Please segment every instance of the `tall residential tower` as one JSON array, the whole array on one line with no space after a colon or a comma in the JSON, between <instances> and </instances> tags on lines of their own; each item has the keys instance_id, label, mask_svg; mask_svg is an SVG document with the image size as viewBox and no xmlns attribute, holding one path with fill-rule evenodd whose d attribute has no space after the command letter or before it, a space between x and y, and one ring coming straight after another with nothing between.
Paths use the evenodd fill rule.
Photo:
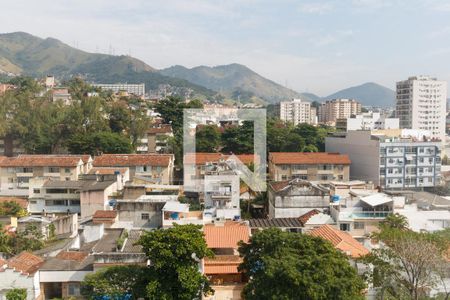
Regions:
<instances>
[{"instance_id":1,"label":"tall residential tower","mask_svg":"<svg viewBox=\"0 0 450 300\"><path fill-rule=\"evenodd\" d=\"M396 115L400 122L400 128L423 130L428 130L433 138L438 138L443 141L445 136L447 87L447 82L438 80L428 76L415 76L407 78L408 80L397 82L396 89Z\"/></svg>"}]
</instances>

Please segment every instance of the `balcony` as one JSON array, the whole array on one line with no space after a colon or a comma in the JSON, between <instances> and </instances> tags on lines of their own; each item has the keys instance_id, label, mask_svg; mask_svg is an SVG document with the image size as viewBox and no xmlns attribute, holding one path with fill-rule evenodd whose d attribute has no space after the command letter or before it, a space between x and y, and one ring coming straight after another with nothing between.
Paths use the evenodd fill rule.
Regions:
<instances>
[{"instance_id":1,"label":"balcony","mask_svg":"<svg viewBox=\"0 0 450 300\"><path fill-rule=\"evenodd\" d=\"M355 219L383 219L387 217L387 216L393 212L389 211L366 211L363 211L359 212L353 212L351 216Z\"/></svg>"}]
</instances>

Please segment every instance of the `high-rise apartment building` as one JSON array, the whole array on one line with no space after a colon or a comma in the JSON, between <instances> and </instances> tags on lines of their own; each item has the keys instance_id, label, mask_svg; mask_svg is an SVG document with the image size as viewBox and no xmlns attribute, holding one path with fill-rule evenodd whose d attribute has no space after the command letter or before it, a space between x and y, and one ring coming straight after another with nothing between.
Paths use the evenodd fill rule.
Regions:
<instances>
[{"instance_id":1,"label":"high-rise apartment building","mask_svg":"<svg viewBox=\"0 0 450 300\"><path fill-rule=\"evenodd\" d=\"M444 140L445 134L446 110L447 88L447 83L428 76L416 76L407 78L408 80L397 82L396 89L396 115L400 122L400 128L406 128L429 131L432 137Z\"/></svg>"},{"instance_id":2,"label":"high-rise apartment building","mask_svg":"<svg viewBox=\"0 0 450 300\"><path fill-rule=\"evenodd\" d=\"M319 110L319 123L327 123L334 124L337 119L349 118L353 115L361 114L361 104L354 99L331 99L333 100L328 100L320 105Z\"/></svg>"},{"instance_id":3,"label":"high-rise apartment building","mask_svg":"<svg viewBox=\"0 0 450 300\"><path fill-rule=\"evenodd\" d=\"M284 101L280 102L280 119L284 121L288 121L293 123L295 125L303 123L311 124L311 103L300 99L294 99L290 101Z\"/></svg>"},{"instance_id":4,"label":"high-rise apartment building","mask_svg":"<svg viewBox=\"0 0 450 300\"><path fill-rule=\"evenodd\" d=\"M110 90L115 93L117 93L121 91L125 91L129 93L129 94L133 94L137 96L144 96L145 94L145 84L143 83L135 84L121 83L113 84L95 83L91 83L92 86L101 88L104 90Z\"/></svg>"}]
</instances>

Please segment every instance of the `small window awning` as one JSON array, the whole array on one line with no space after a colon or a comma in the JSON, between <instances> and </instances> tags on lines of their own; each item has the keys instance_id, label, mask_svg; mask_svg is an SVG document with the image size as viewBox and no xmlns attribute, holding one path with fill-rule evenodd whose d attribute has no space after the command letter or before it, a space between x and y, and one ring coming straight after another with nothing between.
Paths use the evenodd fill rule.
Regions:
<instances>
[{"instance_id":1,"label":"small window awning","mask_svg":"<svg viewBox=\"0 0 450 300\"><path fill-rule=\"evenodd\" d=\"M360 200L369 205L373 207L376 206L384 204L393 202L393 199L387 195L383 193L376 193L368 196L362 197L361 196Z\"/></svg>"},{"instance_id":2,"label":"small window awning","mask_svg":"<svg viewBox=\"0 0 450 300\"><path fill-rule=\"evenodd\" d=\"M171 212L188 213L189 211L189 204L179 203L181 202L175 201L167 201L162 210L165 211Z\"/></svg>"}]
</instances>

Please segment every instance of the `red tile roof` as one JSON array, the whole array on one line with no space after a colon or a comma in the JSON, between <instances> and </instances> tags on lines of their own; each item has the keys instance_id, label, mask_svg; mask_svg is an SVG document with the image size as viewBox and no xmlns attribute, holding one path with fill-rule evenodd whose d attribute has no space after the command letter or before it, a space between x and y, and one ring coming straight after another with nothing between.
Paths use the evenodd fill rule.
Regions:
<instances>
[{"instance_id":1,"label":"red tile roof","mask_svg":"<svg viewBox=\"0 0 450 300\"><path fill-rule=\"evenodd\" d=\"M152 127L147 130L147 133L150 134L165 134L172 133L172 129L171 125L167 124L163 124L160 126L156 127Z\"/></svg>"},{"instance_id":2,"label":"red tile roof","mask_svg":"<svg viewBox=\"0 0 450 300\"><path fill-rule=\"evenodd\" d=\"M55 257L59 259L66 260L79 261L79 262L84 260L88 255L88 253L87 252L73 251L63 251L59 253L57 253L59 254Z\"/></svg>"},{"instance_id":3,"label":"red tile roof","mask_svg":"<svg viewBox=\"0 0 450 300\"><path fill-rule=\"evenodd\" d=\"M203 153L197 152L195 155L191 153L186 154L184 158L184 163L191 164L193 163L195 158L195 164L198 165L203 165L207 163L208 162L219 162L220 160L221 159L226 160L231 156L230 154L214 153ZM240 161L247 165L254 162L254 155L252 154L239 154L241 155L236 155Z\"/></svg>"},{"instance_id":4,"label":"red tile roof","mask_svg":"<svg viewBox=\"0 0 450 300\"><path fill-rule=\"evenodd\" d=\"M270 182L269 185L271 186L274 191L279 191L285 188L290 185L290 180L288 180L284 181Z\"/></svg>"},{"instance_id":5,"label":"red tile roof","mask_svg":"<svg viewBox=\"0 0 450 300\"><path fill-rule=\"evenodd\" d=\"M347 165L352 164L347 154L320 152L269 152L269 161L275 164L342 164Z\"/></svg>"},{"instance_id":6,"label":"red tile roof","mask_svg":"<svg viewBox=\"0 0 450 300\"><path fill-rule=\"evenodd\" d=\"M94 219L96 218L100 218L105 219L105 218L109 219L113 219L116 218L117 214L117 211L113 210L98 210L94 213L93 217Z\"/></svg>"},{"instance_id":7,"label":"red tile roof","mask_svg":"<svg viewBox=\"0 0 450 300\"><path fill-rule=\"evenodd\" d=\"M369 254L369 250L347 233L337 229L329 225L324 225L310 231L309 234L313 236L320 237L331 242L335 248L340 250L350 256L356 258Z\"/></svg>"},{"instance_id":8,"label":"red tile roof","mask_svg":"<svg viewBox=\"0 0 450 300\"><path fill-rule=\"evenodd\" d=\"M206 275L217 274L235 274L239 273L238 267L242 260L239 256L231 255L218 255L213 258L204 258L204 272Z\"/></svg>"},{"instance_id":9,"label":"red tile roof","mask_svg":"<svg viewBox=\"0 0 450 300\"><path fill-rule=\"evenodd\" d=\"M299 217L299 220L302 225L302 226L306 226L305 225L311 217L320 213L320 211L316 209L314 209L306 213Z\"/></svg>"},{"instance_id":10,"label":"red tile roof","mask_svg":"<svg viewBox=\"0 0 450 300\"><path fill-rule=\"evenodd\" d=\"M9 202L16 202L21 208L26 209L28 208L28 202L27 200L23 198L13 197L0 197L0 203Z\"/></svg>"},{"instance_id":11,"label":"red tile roof","mask_svg":"<svg viewBox=\"0 0 450 300\"><path fill-rule=\"evenodd\" d=\"M0 161L0 167L45 167L49 166L54 167L76 167L80 163L80 159L83 163L83 156L67 155L20 155L17 157L9 157Z\"/></svg>"},{"instance_id":12,"label":"red tile roof","mask_svg":"<svg viewBox=\"0 0 450 300\"><path fill-rule=\"evenodd\" d=\"M22 272L20 273L31 275L29 274L34 274L44 262L44 260L40 257L33 254L29 252L24 251L18 255L13 257L7 261L7 264L9 268L13 268L16 270Z\"/></svg>"},{"instance_id":13,"label":"red tile roof","mask_svg":"<svg viewBox=\"0 0 450 300\"><path fill-rule=\"evenodd\" d=\"M121 175L125 174L128 169L129 168L123 168L105 167L94 167L90 169L89 174L109 175L114 175L116 171L117 172L120 172Z\"/></svg>"},{"instance_id":14,"label":"red tile roof","mask_svg":"<svg viewBox=\"0 0 450 300\"><path fill-rule=\"evenodd\" d=\"M205 238L208 248L238 248L238 242L241 241L248 242L250 237L250 229L248 225L241 222L228 221L222 224L208 224L204 226L204 230Z\"/></svg>"},{"instance_id":15,"label":"red tile roof","mask_svg":"<svg viewBox=\"0 0 450 300\"><path fill-rule=\"evenodd\" d=\"M117 167L140 166L162 166L167 167L173 158L173 154L104 154L96 157L95 156L93 164L96 167Z\"/></svg>"}]
</instances>

